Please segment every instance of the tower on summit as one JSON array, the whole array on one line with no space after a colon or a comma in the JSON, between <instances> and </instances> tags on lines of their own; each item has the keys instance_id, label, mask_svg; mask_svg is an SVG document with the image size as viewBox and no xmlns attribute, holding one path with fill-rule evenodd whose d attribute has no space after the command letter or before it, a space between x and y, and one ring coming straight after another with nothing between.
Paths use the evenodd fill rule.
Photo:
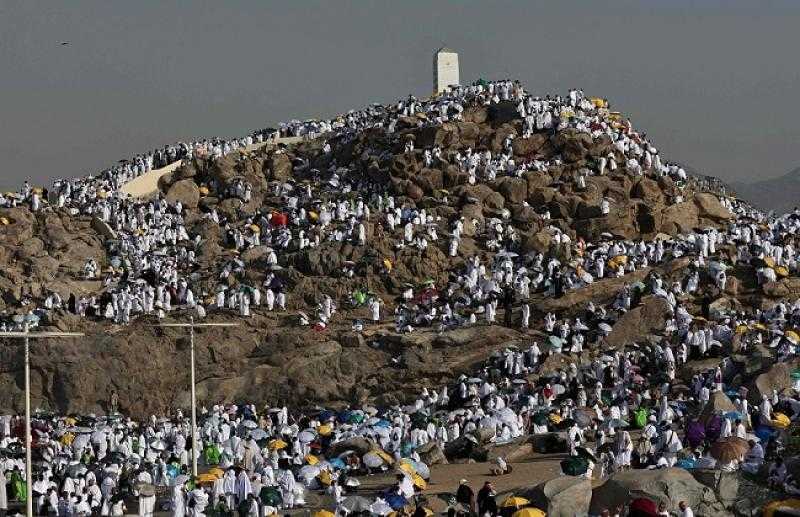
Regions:
<instances>
[{"instance_id":1,"label":"tower on summit","mask_svg":"<svg viewBox=\"0 0 800 517\"><path fill-rule=\"evenodd\" d=\"M458 54L454 51L446 47L441 47L435 53L433 59L433 87L435 93L440 93L447 90L450 85L459 85L459 61Z\"/></svg>"}]
</instances>

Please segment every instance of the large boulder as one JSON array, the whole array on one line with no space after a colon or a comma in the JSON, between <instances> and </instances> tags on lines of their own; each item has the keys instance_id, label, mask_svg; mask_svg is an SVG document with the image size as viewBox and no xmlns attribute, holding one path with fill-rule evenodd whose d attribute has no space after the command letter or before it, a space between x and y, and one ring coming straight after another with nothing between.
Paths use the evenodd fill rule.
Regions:
<instances>
[{"instance_id":1,"label":"large boulder","mask_svg":"<svg viewBox=\"0 0 800 517\"><path fill-rule=\"evenodd\" d=\"M698 207L695 203L687 202L682 202L669 205L661 212L661 223L659 231L669 235L675 235L679 233L684 233L691 232L694 228L698 226L699 211Z\"/></svg>"},{"instance_id":2,"label":"large boulder","mask_svg":"<svg viewBox=\"0 0 800 517\"><path fill-rule=\"evenodd\" d=\"M9 223L0 225L0 244L11 246L17 246L34 235L34 216L27 207L17 207L13 208L6 208L0 209L0 217Z\"/></svg>"},{"instance_id":3,"label":"large boulder","mask_svg":"<svg viewBox=\"0 0 800 517\"><path fill-rule=\"evenodd\" d=\"M178 200L182 204L184 208L193 209L197 207L200 197L199 189L196 183L191 179L186 179L184 180L180 180L172 184L169 189L166 196L166 201L170 204L175 204Z\"/></svg>"},{"instance_id":4,"label":"large boulder","mask_svg":"<svg viewBox=\"0 0 800 517\"><path fill-rule=\"evenodd\" d=\"M293 168L291 160L287 154L283 153L274 153L268 162L269 176L271 180L285 182L292 176Z\"/></svg>"},{"instance_id":5,"label":"large boulder","mask_svg":"<svg viewBox=\"0 0 800 517\"><path fill-rule=\"evenodd\" d=\"M521 178L506 177L501 180L497 189L506 201L510 203L521 203L526 200L528 192L528 183L525 179Z\"/></svg>"},{"instance_id":6,"label":"large boulder","mask_svg":"<svg viewBox=\"0 0 800 517\"><path fill-rule=\"evenodd\" d=\"M677 512L679 501L686 501L694 510L696 515L717 516L731 515L718 500L713 490L697 481L687 470L679 468L665 468L667 469L644 470L640 469L620 472L609 477L605 483L593 491L590 509L592 513L599 514L605 509L622 506L637 497L645 497L667 505L667 511Z\"/></svg>"},{"instance_id":7,"label":"large boulder","mask_svg":"<svg viewBox=\"0 0 800 517\"><path fill-rule=\"evenodd\" d=\"M699 482L712 489L721 503L726 507L731 507L740 499L748 494L740 492L741 482L740 484L741 475L737 472L725 472L714 469L693 469L691 472L694 478Z\"/></svg>"},{"instance_id":8,"label":"large boulder","mask_svg":"<svg viewBox=\"0 0 800 517\"><path fill-rule=\"evenodd\" d=\"M422 462L429 466L440 464L447 464L448 462L444 452L436 442L431 441L419 447L416 451L419 455Z\"/></svg>"},{"instance_id":9,"label":"large boulder","mask_svg":"<svg viewBox=\"0 0 800 517\"><path fill-rule=\"evenodd\" d=\"M632 197L638 198L653 204L663 204L663 194L657 182L648 178L643 178L634 184L631 194Z\"/></svg>"},{"instance_id":10,"label":"large boulder","mask_svg":"<svg viewBox=\"0 0 800 517\"><path fill-rule=\"evenodd\" d=\"M662 332L665 327L666 320L669 316L671 309L668 302L660 297L651 296L643 299L641 304L625 313L613 326L611 332L607 338L607 342L614 347L639 341L648 335Z\"/></svg>"},{"instance_id":11,"label":"large boulder","mask_svg":"<svg viewBox=\"0 0 800 517\"><path fill-rule=\"evenodd\" d=\"M760 402L763 395L772 396L773 391L780 393L790 388L792 384L790 375L797 365L797 360L790 362L783 362L774 364L771 368L757 377L754 382L754 390L750 390L751 400L755 403Z\"/></svg>"},{"instance_id":12,"label":"large boulder","mask_svg":"<svg viewBox=\"0 0 800 517\"><path fill-rule=\"evenodd\" d=\"M723 206L715 195L708 193L699 193L694 195L694 201L698 208L700 214L703 218L710 219L717 222L725 222L731 219L733 216L729 210Z\"/></svg>"},{"instance_id":13,"label":"large boulder","mask_svg":"<svg viewBox=\"0 0 800 517\"><path fill-rule=\"evenodd\" d=\"M795 299L800 297L800 278L796 277L790 277L763 284L762 290L765 295L772 298L790 298Z\"/></svg>"},{"instance_id":14,"label":"large boulder","mask_svg":"<svg viewBox=\"0 0 800 517\"><path fill-rule=\"evenodd\" d=\"M116 239L117 235L115 231L107 223L103 221L98 217L94 216L92 219L91 225L94 230L105 238L108 239Z\"/></svg>"},{"instance_id":15,"label":"large boulder","mask_svg":"<svg viewBox=\"0 0 800 517\"><path fill-rule=\"evenodd\" d=\"M329 457L334 457L346 451L352 450L361 455L363 455L375 448L375 443L368 439L360 437L356 437L334 443L329 449L328 452Z\"/></svg>"},{"instance_id":16,"label":"large boulder","mask_svg":"<svg viewBox=\"0 0 800 517\"><path fill-rule=\"evenodd\" d=\"M716 391L711 394L708 402L706 404L701 413L701 418L705 421L714 415L722 413L722 414L727 413L732 411L736 411L736 408L728 396L723 391Z\"/></svg>"},{"instance_id":17,"label":"large boulder","mask_svg":"<svg viewBox=\"0 0 800 517\"><path fill-rule=\"evenodd\" d=\"M591 480L582 477L562 476L540 484L519 494L521 496L529 499L534 506L544 510L549 517L568 517L583 516L588 514L592 497L592 485Z\"/></svg>"}]
</instances>

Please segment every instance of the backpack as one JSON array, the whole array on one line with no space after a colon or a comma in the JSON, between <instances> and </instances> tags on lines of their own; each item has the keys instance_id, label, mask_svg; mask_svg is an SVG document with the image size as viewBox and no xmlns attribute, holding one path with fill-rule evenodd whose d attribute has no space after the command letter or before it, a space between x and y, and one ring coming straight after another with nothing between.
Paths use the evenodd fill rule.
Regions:
<instances>
[{"instance_id":1,"label":"backpack","mask_svg":"<svg viewBox=\"0 0 800 517\"><path fill-rule=\"evenodd\" d=\"M648 410L641 408L643 409L637 409L634 413L634 423L637 428L643 428L647 424L648 416Z\"/></svg>"}]
</instances>

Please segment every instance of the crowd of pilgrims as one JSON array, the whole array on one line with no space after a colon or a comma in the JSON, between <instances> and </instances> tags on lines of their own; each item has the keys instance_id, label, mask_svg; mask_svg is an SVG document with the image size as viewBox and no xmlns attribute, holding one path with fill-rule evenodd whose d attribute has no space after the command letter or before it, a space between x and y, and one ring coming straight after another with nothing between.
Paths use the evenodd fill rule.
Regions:
<instances>
[{"instance_id":1,"label":"crowd of pilgrims","mask_svg":"<svg viewBox=\"0 0 800 517\"><path fill-rule=\"evenodd\" d=\"M227 247L240 251L267 244L267 276L261 285L230 284L228 276L240 277L245 263L235 259L219 265L214 293L196 289L191 273L200 239L186 230L181 203L124 198L118 188L133 177L198 152L220 156L274 134L266 130L242 139L180 144L127 161L94 177L56 181L50 194L26 185L19 194L0 196L0 205L27 204L33 211L61 209L101 218L119 235L109 246L110 263L106 269L89 259L82 276L103 281L104 295L64 299L55 291L30 311L35 321L56 308L124 324L141 314L164 314L186 308L202 318L208 310L227 310L248 317L252 308L284 310L291 305L280 273L281 255L332 240L367 245L366 223L372 223L400 249L436 245L456 257L462 236L471 226L487 250L496 252L490 260L470 255L445 285L406 286L392 314L398 333L431 327L441 331L465 325L494 323L502 309L504 325L540 329L546 337L496 354L474 377L463 377L453 385L423 391L411 406L388 408L352 408L338 412L291 412L286 408L220 405L203 411L196 449L204 470L217 467L219 476L202 483L188 478L190 430L183 414L137 422L120 416L67 418L42 414L35 422L37 466L33 482L36 508L59 515L121 515L132 493L142 516L156 511L158 487L167 487L169 507L175 515L227 514L234 509L249 515L264 515L304 505L306 490L327 489L339 513L347 513L348 493L358 488L357 474L398 468L398 481L372 503L371 512L383 516L413 501L422 486L410 472L422 476L429 471L419 454L433 447L470 449L479 442L507 443L523 435L565 431L570 457L579 459L582 475L601 477L623 469L674 466L766 471L770 483L794 495L800 488L779 459L785 436L777 431L800 415L800 403L795 397L766 393L756 405L746 390L727 386L730 362L722 351L767 346L781 360L797 353L800 303L779 303L764 311L734 311L702 301L702 316L689 313L696 294L724 291L730 267L754 265L759 284L798 273L795 237L800 229L800 213L771 218L732 198L719 199L735 216L725 227L701 229L676 237L629 241L606 235L597 242L574 241L554 225L548 226L554 242L551 253L521 253L511 217L488 219L482 226L460 217L446 222L350 179L349 171L333 166L312 184L276 183L272 187L285 206L244 220L228 220L212 209L204 216L223 228ZM423 100L410 97L388 106L373 105L326 121L293 122L279 127L279 135L318 135L347 139L368 128L380 127L393 134L400 118L419 115L420 124L458 120L469 106L515 101L526 133L570 128L613 139L615 151L572 178L577 189L585 188L585 178L623 167L633 175L670 176L684 184L689 181L682 167L662 162L656 149L626 121L610 119L605 106L572 89L566 97L533 97L514 81L501 81L454 88L439 97ZM682 278L668 282L653 270L640 282L629 282L607 306L590 304L570 319L551 313L533 322L528 301L534 294L557 297L601 279L618 277L680 257L690 258ZM453 152L435 148L421 150L424 161L456 163L475 184L498 176L545 170L559 162L516 161L510 137L500 153L469 149ZM615 322L649 294L665 299L670 312L662 341L613 349L605 341ZM0 505L25 492L18 418L2 419ZM313 318L300 311L299 323L324 330L343 301L322 296ZM690 360L719 356L719 364L682 386L675 372ZM367 305L373 323L384 323L384 299L356 290L349 302ZM740 455L714 458L715 445L736 438L744 442ZM568 357L569 366L531 380L549 356ZM221 195L248 200L251 188L240 181ZM336 445L367 437L375 450L348 450ZM731 398L731 411L714 412L721 395ZM737 256L726 259L719 249L735 243ZM32 320L4 320L4 330ZM603 199L600 210L608 215L614 200ZM405 141L405 152L416 152L413 139ZM358 194L347 200L335 197L344 191ZM508 471L501 457L497 473ZM352 264L341 273L353 277ZM696 419L706 409L710 418Z\"/></svg>"},{"instance_id":2,"label":"crowd of pilgrims","mask_svg":"<svg viewBox=\"0 0 800 517\"><path fill-rule=\"evenodd\" d=\"M392 135L400 118L424 114L418 124L436 124L460 119L465 108L511 101L524 120L525 133L573 128L598 138L606 134L614 143L614 152L598 160L595 169L584 168L573 178L577 189L585 188L586 177L625 167L631 174L668 175L683 183L688 179L683 167L662 163L657 150L625 120L611 117L606 101L586 98L581 90L571 90L568 95L540 98L528 94L518 82L502 81L455 88L440 96L424 100L410 97L388 106L374 105L325 121L295 121L233 140L218 139L178 144L125 161L95 176L54 181L52 193L25 184L19 193L0 196L0 205L26 204L34 211L66 208L71 213L98 217L116 232L117 239L107 239L108 265L88 258L81 271L85 279L102 281L102 292L89 297L52 291L43 299L24 298L23 305L28 315L1 322L4 329L35 324L55 308L125 324L142 314L163 316L175 309L190 309L202 318L210 310L231 310L248 317L252 307L286 309L287 293L279 272L284 255L328 241L347 241L366 246L368 224L376 225L376 234L391 238L396 248L424 249L433 244L455 258L464 232L475 232L486 250L498 252L495 262L481 262L477 256L468 258L469 267L448 290L458 289L464 295L452 304L409 312L406 304L397 308L398 328L409 330L420 324L436 322L448 326L473 322L476 311L493 320L502 289L512 286L517 301L541 290L557 296L566 290L651 265L697 247L712 255L716 244L732 237L757 244L760 240L755 224L733 224L727 234L711 230L688 235L677 241L577 243L555 226L547 228L564 253L556 256L537 254L514 255L520 246L509 212L481 223L460 216L448 221L389 197L379 185L365 183L352 170L332 164L329 171L314 171L317 182L276 182L270 187L283 204L234 221L210 209L203 215L223 229L227 246L240 252L256 246L269 246L265 266L275 269L259 286L244 280L245 264L237 258L221 263L211 286L196 275L196 254L203 240L184 226L185 209L178 200L171 204L160 196L147 201L124 196L119 188L134 177L160 166L195 155L218 157L276 136L321 135L340 144L369 128L379 127ZM558 156L549 161L514 159L510 135L501 153L468 149L454 152L436 147L422 150L426 163L445 161L459 166L473 182L489 181L499 175L518 175L528 171L543 171L561 162ZM299 323L326 327L338 302L322 299L313 318L300 311ZM227 187L208 185L220 199L231 196L249 202L253 188L240 179ZM614 200L603 198L600 206L602 214L609 214ZM747 207L736 207L724 196L722 202L748 216ZM380 313L380 300L369 300L372 314ZM783 261L791 265L795 255L789 245ZM406 141L405 152L415 152L413 139ZM342 275L353 276L353 267L345 264ZM765 250L780 256L785 246ZM545 222L551 217L545 209L540 215ZM309 166L298 162L296 172ZM679 190L672 201L682 201ZM330 142L321 151L330 153ZM230 282L230 275L242 282Z\"/></svg>"},{"instance_id":3,"label":"crowd of pilgrims","mask_svg":"<svg viewBox=\"0 0 800 517\"><path fill-rule=\"evenodd\" d=\"M291 411L286 407L219 405L201 409L195 449L203 476L190 478L191 436L188 418L179 411L169 417L136 421L119 414L112 394L110 416L57 416L37 411L33 422L34 462L33 494L36 513L56 515L122 515L134 503L140 516L167 509L174 515L267 515L305 506L310 491L325 492L338 515L365 511L381 516L416 503L432 471L422 458L435 458L431 450L445 450L457 457L470 457L481 446L501 445L526 435L546 435L561 430L569 457L561 464L566 472L600 479L623 469L677 467L734 470L763 474L769 484L790 494L800 494L800 486L782 460L787 442L783 430L800 416L800 400L787 394L765 393L758 404L749 405L747 389L730 387L727 357L683 385L674 372L688 361L714 357L713 347L732 348L737 341L740 349L761 344L793 355L798 337L785 329L800 325L800 301L776 306L769 311L720 315L711 322L675 311L675 328L656 343L630 345L616 349L603 344L608 315L625 311L614 302L605 307L589 305L575 320L559 322L548 316L542 324L550 334L547 343L532 342L528 347L511 346L493 355L471 378L463 375L453 383L436 389L424 388L410 405L381 408L366 406L338 410ZM20 417L0 416L0 510L8 506L9 500L24 500L24 455ZM359 477L381 471L397 471L397 482L377 495L366 508L352 509L352 500L360 485ZM591 355L559 354L555 342L580 333L597 353ZM567 357L569 366L546 372L545 363L549 356ZM730 442L738 447L736 455L718 455L716 446ZM498 476L511 471L502 456L491 470ZM459 511L468 512L473 501L457 501ZM728 396L733 407L718 402Z\"/></svg>"}]
</instances>

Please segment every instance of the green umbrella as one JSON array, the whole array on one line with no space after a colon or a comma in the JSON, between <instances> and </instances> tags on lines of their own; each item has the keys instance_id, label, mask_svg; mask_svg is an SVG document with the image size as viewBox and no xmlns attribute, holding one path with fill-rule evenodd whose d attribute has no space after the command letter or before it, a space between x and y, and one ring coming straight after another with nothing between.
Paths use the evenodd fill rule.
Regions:
<instances>
[{"instance_id":1,"label":"green umbrella","mask_svg":"<svg viewBox=\"0 0 800 517\"><path fill-rule=\"evenodd\" d=\"M537 425L546 425L549 421L549 416L547 412L542 411L537 413L533 416L533 422Z\"/></svg>"},{"instance_id":2,"label":"green umbrella","mask_svg":"<svg viewBox=\"0 0 800 517\"><path fill-rule=\"evenodd\" d=\"M585 474L588 469L589 461L585 458L578 456L573 456L568 458L567 458L561 462L561 469L565 475L578 476Z\"/></svg>"}]
</instances>

